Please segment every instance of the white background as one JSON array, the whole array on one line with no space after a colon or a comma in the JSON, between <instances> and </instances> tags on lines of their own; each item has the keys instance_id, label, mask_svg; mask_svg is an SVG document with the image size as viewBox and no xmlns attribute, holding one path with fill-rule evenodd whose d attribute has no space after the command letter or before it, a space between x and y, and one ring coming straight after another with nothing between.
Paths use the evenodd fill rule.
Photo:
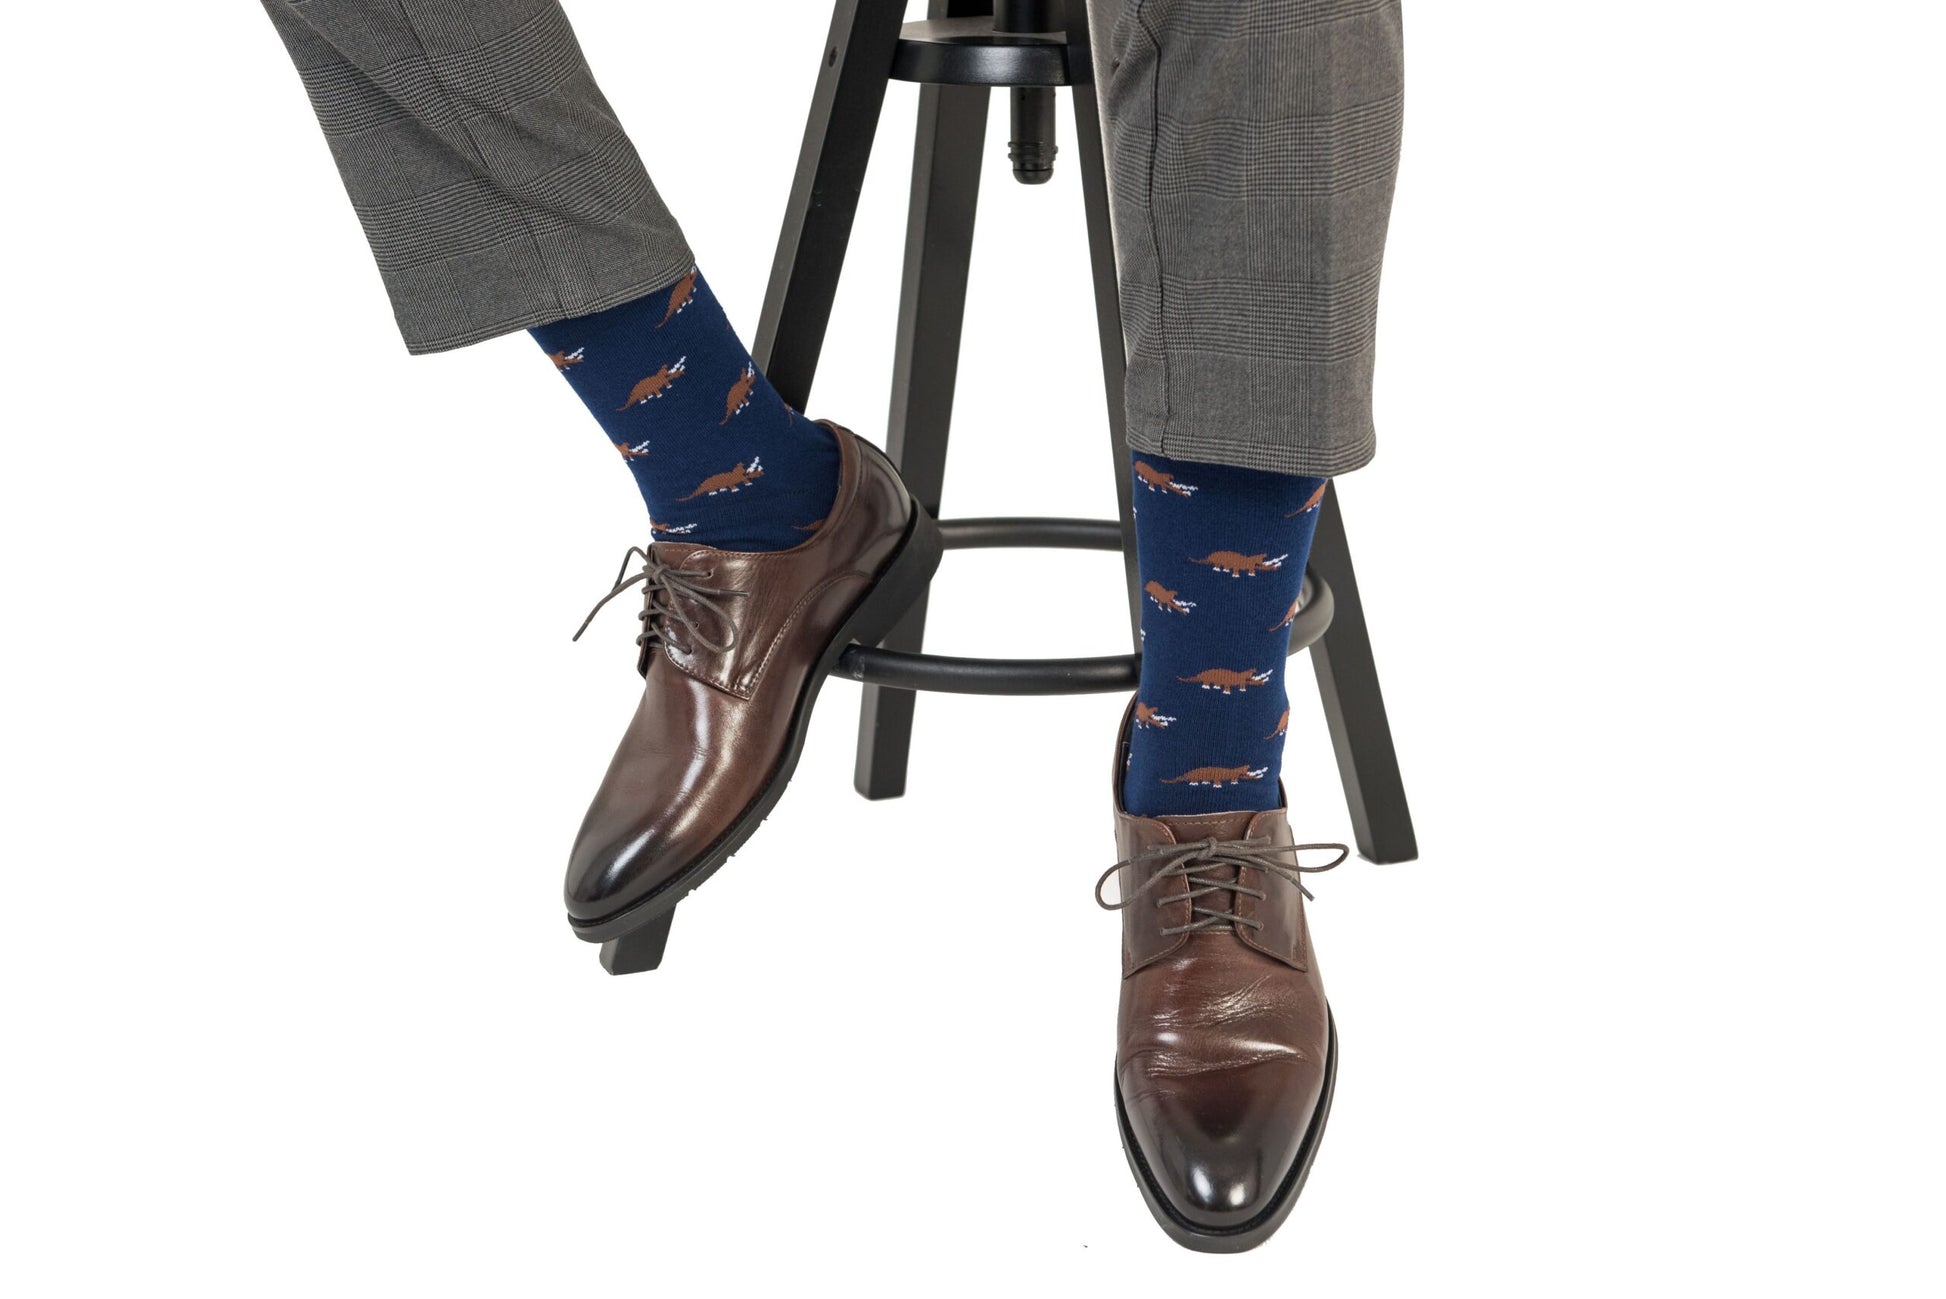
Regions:
<instances>
[{"instance_id":1,"label":"white background","mask_svg":"<svg viewBox=\"0 0 1946 1299\"><path fill-rule=\"evenodd\" d=\"M629 476L526 338L408 360L307 104L269 24L251 3L32 5L9 18L4 450L0 481L3 1074L0 1287L12 1294L453 1295L1055 1292L1184 1293L1211 1283L1317 1296L1938 1293L1941 855L1937 833L1941 230L1937 7L1790 3L1464 4L1408 3L1409 129L1382 311L1379 462L1342 485L1424 859L1324 876L1312 917L1344 1042L1336 1109L1304 1201L1269 1246L1237 1259L1188 1255L1155 1228L1123 1163L1110 1102L1118 927L1088 896L1111 851L1107 771L1119 699L922 700L910 797L869 806L849 790L856 686L831 687L791 794L735 864L680 910L663 971L611 980L563 923L557 888L569 841L638 690L627 609L567 642L642 522ZM698 3L570 3L589 56L740 328L753 330L828 14L811 0ZM1011 183L995 123L946 512L1111 512L1075 168L1041 191ZM1112 556L953 555L935 598L935 647L972 653L1113 653L1124 635ZM894 88L813 408L878 437L886 405L913 101ZM1313 694L1300 691L1288 772L1303 836L1349 835Z\"/></svg>"}]
</instances>

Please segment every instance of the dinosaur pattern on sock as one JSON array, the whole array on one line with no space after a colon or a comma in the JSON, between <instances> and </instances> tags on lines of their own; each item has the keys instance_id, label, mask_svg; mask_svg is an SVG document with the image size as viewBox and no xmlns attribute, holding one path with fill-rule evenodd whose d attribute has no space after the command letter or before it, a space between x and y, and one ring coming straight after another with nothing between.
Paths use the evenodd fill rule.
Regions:
<instances>
[{"instance_id":1,"label":"dinosaur pattern on sock","mask_svg":"<svg viewBox=\"0 0 1946 1299\"><path fill-rule=\"evenodd\" d=\"M694 299L700 275L698 268L692 268L673 287L669 295L667 308L664 317L657 327L659 329L666 326L686 309Z\"/></svg>"},{"instance_id":2,"label":"dinosaur pattern on sock","mask_svg":"<svg viewBox=\"0 0 1946 1299\"><path fill-rule=\"evenodd\" d=\"M1158 581L1150 580L1145 585L1144 592L1156 606L1166 612L1186 615L1195 607L1193 603L1180 600L1176 591L1165 588Z\"/></svg>"},{"instance_id":3,"label":"dinosaur pattern on sock","mask_svg":"<svg viewBox=\"0 0 1946 1299\"><path fill-rule=\"evenodd\" d=\"M815 421L803 420L772 386L741 343L701 271L692 266L671 284L613 308L530 330L552 363L604 430L613 448L628 465L652 516L652 538L674 537L729 550L778 550L804 544L809 521L827 518L835 502L840 456L832 431Z\"/></svg>"},{"instance_id":4,"label":"dinosaur pattern on sock","mask_svg":"<svg viewBox=\"0 0 1946 1299\"><path fill-rule=\"evenodd\" d=\"M1321 482L1312 495L1296 510L1284 517L1293 518L1318 510L1321 506L1328 490L1328 482Z\"/></svg>"},{"instance_id":5,"label":"dinosaur pattern on sock","mask_svg":"<svg viewBox=\"0 0 1946 1299\"><path fill-rule=\"evenodd\" d=\"M662 397L686 371L686 358L680 358L674 362L663 366L655 373L639 381L631 390L620 411Z\"/></svg>"},{"instance_id":6,"label":"dinosaur pattern on sock","mask_svg":"<svg viewBox=\"0 0 1946 1299\"><path fill-rule=\"evenodd\" d=\"M1190 563L1210 568L1234 577L1248 576L1254 577L1263 572L1274 572L1281 567L1289 555L1270 556L1264 551L1250 556L1228 550L1218 550L1203 558L1191 559Z\"/></svg>"},{"instance_id":7,"label":"dinosaur pattern on sock","mask_svg":"<svg viewBox=\"0 0 1946 1299\"><path fill-rule=\"evenodd\" d=\"M1167 785L1199 785L1213 788L1263 780L1268 771L1268 767L1251 767L1247 764L1234 767L1200 767L1173 778L1164 779L1161 783Z\"/></svg>"},{"instance_id":8,"label":"dinosaur pattern on sock","mask_svg":"<svg viewBox=\"0 0 1946 1299\"><path fill-rule=\"evenodd\" d=\"M711 496L726 492L733 493L765 476L758 457L753 457L747 466L740 461L733 469L706 478L688 495L679 499L683 503L705 496Z\"/></svg>"},{"instance_id":9,"label":"dinosaur pattern on sock","mask_svg":"<svg viewBox=\"0 0 1946 1299\"><path fill-rule=\"evenodd\" d=\"M1138 562L1143 588L1141 679L1132 714L1123 787L1125 809L1140 816L1269 809L1280 802L1278 774L1291 717L1283 670L1291 627L1301 609L1304 569L1327 481L1145 454L1130 459L1131 484L1139 503L1136 516Z\"/></svg>"},{"instance_id":10,"label":"dinosaur pattern on sock","mask_svg":"<svg viewBox=\"0 0 1946 1299\"><path fill-rule=\"evenodd\" d=\"M749 406L751 394L755 386L757 374L754 363L746 366L743 373L731 388L726 400L726 412L718 427L727 426L731 420Z\"/></svg>"},{"instance_id":11,"label":"dinosaur pattern on sock","mask_svg":"<svg viewBox=\"0 0 1946 1299\"><path fill-rule=\"evenodd\" d=\"M1196 685L1205 690L1218 690L1227 695L1234 691L1243 692L1254 686L1262 686L1272 680L1273 670L1266 670L1259 672L1251 670L1206 669L1192 676L1176 678L1180 683Z\"/></svg>"},{"instance_id":12,"label":"dinosaur pattern on sock","mask_svg":"<svg viewBox=\"0 0 1946 1299\"><path fill-rule=\"evenodd\" d=\"M1136 460L1134 470L1138 482L1152 492L1162 492L1185 497L1193 495L1199 488L1177 483L1174 475L1160 471L1145 461Z\"/></svg>"}]
</instances>

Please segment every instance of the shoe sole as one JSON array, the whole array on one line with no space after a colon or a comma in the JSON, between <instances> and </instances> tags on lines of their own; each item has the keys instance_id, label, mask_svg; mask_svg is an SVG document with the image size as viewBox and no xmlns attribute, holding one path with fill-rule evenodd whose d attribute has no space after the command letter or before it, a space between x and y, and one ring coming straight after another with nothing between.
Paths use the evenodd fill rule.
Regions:
<instances>
[{"instance_id":1,"label":"shoe sole","mask_svg":"<svg viewBox=\"0 0 1946 1299\"><path fill-rule=\"evenodd\" d=\"M944 555L939 526L916 498L909 496L913 514L898 548L876 574L872 586L825 646L797 701L784 754L759 796L696 862L624 911L599 920L583 922L569 917L571 928L583 941L612 945L603 951L603 965L617 975L657 968L674 908L724 865L758 829L782 795L797 767L817 696L838 659L852 643L878 644L927 588ZM881 451L860 439L859 448L891 464Z\"/></svg>"},{"instance_id":2,"label":"shoe sole","mask_svg":"<svg viewBox=\"0 0 1946 1299\"><path fill-rule=\"evenodd\" d=\"M1198 1225L1181 1216L1163 1194L1140 1149L1127 1118L1118 1079L1115 1083L1116 1110L1124 1151L1144 1199L1158 1224L1178 1244L1192 1251L1207 1253L1240 1253L1255 1248L1273 1235L1291 1213L1306 1183L1326 1125L1334 1092L1338 1049L1335 1021L1328 1010L1328 1045L1323 1087L1315 1113L1289 1173L1266 1208L1252 1219L1233 1228L1219 1229Z\"/></svg>"}]
</instances>

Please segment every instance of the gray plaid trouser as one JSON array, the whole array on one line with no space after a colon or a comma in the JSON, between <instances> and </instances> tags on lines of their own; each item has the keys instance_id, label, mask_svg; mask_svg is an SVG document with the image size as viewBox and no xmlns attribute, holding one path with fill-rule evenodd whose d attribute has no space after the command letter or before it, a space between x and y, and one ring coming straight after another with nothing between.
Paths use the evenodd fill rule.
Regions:
<instances>
[{"instance_id":1,"label":"gray plaid trouser","mask_svg":"<svg viewBox=\"0 0 1946 1299\"><path fill-rule=\"evenodd\" d=\"M1373 452L1371 393L1380 270L1398 160L1403 95L1400 0L1092 0L1130 360L1128 403L1131 445L1151 453L1308 475L1338 475L1365 464ZM372 248L409 350L432 352L615 305L672 283L693 261L685 239L592 77L557 0L262 0L297 66Z\"/></svg>"}]
</instances>

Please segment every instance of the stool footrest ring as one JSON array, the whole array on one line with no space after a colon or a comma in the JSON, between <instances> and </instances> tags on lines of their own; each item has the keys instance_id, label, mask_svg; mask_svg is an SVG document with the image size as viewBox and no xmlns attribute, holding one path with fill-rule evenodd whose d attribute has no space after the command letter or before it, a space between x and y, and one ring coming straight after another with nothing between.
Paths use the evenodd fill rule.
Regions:
<instances>
[{"instance_id":1,"label":"stool footrest ring","mask_svg":"<svg viewBox=\"0 0 1946 1299\"><path fill-rule=\"evenodd\" d=\"M887 688L996 696L1036 696L1117 692L1135 689L1140 674L1140 655L1035 659L996 659L947 656L853 645L842 654L832 674ZM1114 521L1049 518L977 518L940 521L946 550L1008 547L1121 550L1120 525ZM1291 631L1289 653L1295 654L1320 640L1330 626L1334 604L1329 586L1314 573L1307 573Z\"/></svg>"}]
</instances>

